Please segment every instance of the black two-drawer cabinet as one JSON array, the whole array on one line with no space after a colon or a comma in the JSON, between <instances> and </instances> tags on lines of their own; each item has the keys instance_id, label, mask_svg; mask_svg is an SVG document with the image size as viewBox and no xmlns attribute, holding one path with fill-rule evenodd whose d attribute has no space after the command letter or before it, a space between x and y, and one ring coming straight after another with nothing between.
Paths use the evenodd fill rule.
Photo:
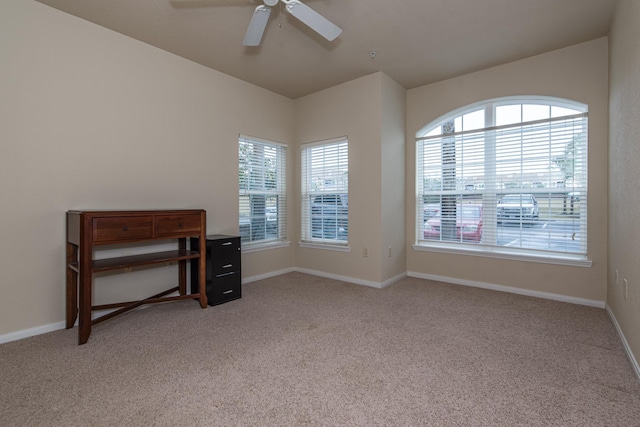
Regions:
<instances>
[{"instance_id":1,"label":"black two-drawer cabinet","mask_svg":"<svg viewBox=\"0 0 640 427\"><path fill-rule=\"evenodd\" d=\"M241 261L240 240L240 236L218 235L208 235L206 238L206 292L209 306L215 305L241 298ZM198 284L199 275L199 271L197 267L197 260L193 260L191 267L191 284ZM199 238L190 238L190 244L191 248L199 248Z\"/></svg>"}]
</instances>

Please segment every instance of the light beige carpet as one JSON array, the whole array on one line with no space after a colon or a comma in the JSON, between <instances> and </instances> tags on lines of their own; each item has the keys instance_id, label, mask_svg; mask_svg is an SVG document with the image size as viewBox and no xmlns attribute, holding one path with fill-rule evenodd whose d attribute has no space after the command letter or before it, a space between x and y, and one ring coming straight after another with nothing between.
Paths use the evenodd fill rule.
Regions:
<instances>
[{"instance_id":1,"label":"light beige carpet","mask_svg":"<svg viewBox=\"0 0 640 427\"><path fill-rule=\"evenodd\" d=\"M193 301L159 305L120 316L96 326L87 345L77 346L77 329L53 332L0 346L0 426L295 426L422 426L481 425L640 426L640 386L605 310L521 296L409 278L382 290L296 273L292 273L244 285L242 299L203 310Z\"/></svg>"}]
</instances>

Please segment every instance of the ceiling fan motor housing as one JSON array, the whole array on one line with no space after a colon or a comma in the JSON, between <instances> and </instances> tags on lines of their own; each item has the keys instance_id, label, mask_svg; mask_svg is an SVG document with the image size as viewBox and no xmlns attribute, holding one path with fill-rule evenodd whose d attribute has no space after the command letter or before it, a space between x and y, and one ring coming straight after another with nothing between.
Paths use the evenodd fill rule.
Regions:
<instances>
[{"instance_id":1,"label":"ceiling fan motor housing","mask_svg":"<svg viewBox=\"0 0 640 427\"><path fill-rule=\"evenodd\" d=\"M244 37L243 46L259 46L267 25L271 11L271 8L281 2L286 5L286 11L326 39L331 42L341 34L342 29L337 26L315 11L298 0L263 0L264 4L256 7Z\"/></svg>"}]
</instances>

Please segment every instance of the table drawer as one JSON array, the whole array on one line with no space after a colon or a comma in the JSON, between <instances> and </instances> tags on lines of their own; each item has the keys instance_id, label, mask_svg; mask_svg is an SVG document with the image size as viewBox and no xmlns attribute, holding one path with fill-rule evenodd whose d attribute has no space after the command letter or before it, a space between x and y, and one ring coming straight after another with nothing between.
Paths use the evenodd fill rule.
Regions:
<instances>
[{"instance_id":1,"label":"table drawer","mask_svg":"<svg viewBox=\"0 0 640 427\"><path fill-rule=\"evenodd\" d=\"M201 224L201 219L200 215L156 215L156 237L185 237L200 234Z\"/></svg>"},{"instance_id":2,"label":"table drawer","mask_svg":"<svg viewBox=\"0 0 640 427\"><path fill-rule=\"evenodd\" d=\"M99 243L114 242L153 238L153 216L147 216L109 217L97 217L93 218L93 243Z\"/></svg>"}]
</instances>

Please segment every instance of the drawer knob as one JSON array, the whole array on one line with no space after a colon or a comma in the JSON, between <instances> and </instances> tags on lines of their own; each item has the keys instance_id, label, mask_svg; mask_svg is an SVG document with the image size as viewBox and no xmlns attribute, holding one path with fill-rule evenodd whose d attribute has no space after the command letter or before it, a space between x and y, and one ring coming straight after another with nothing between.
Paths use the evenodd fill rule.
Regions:
<instances>
[{"instance_id":1,"label":"drawer knob","mask_svg":"<svg viewBox=\"0 0 640 427\"><path fill-rule=\"evenodd\" d=\"M128 231L129 230L128 226L124 226L123 229L123 231Z\"/></svg>"},{"instance_id":2,"label":"drawer knob","mask_svg":"<svg viewBox=\"0 0 640 427\"><path fill-rule=\"evenodd\" d=\"M182 223L178 223L178 227L181 228L183 227L183 224Z\"/></svg>"}]
</instances>

